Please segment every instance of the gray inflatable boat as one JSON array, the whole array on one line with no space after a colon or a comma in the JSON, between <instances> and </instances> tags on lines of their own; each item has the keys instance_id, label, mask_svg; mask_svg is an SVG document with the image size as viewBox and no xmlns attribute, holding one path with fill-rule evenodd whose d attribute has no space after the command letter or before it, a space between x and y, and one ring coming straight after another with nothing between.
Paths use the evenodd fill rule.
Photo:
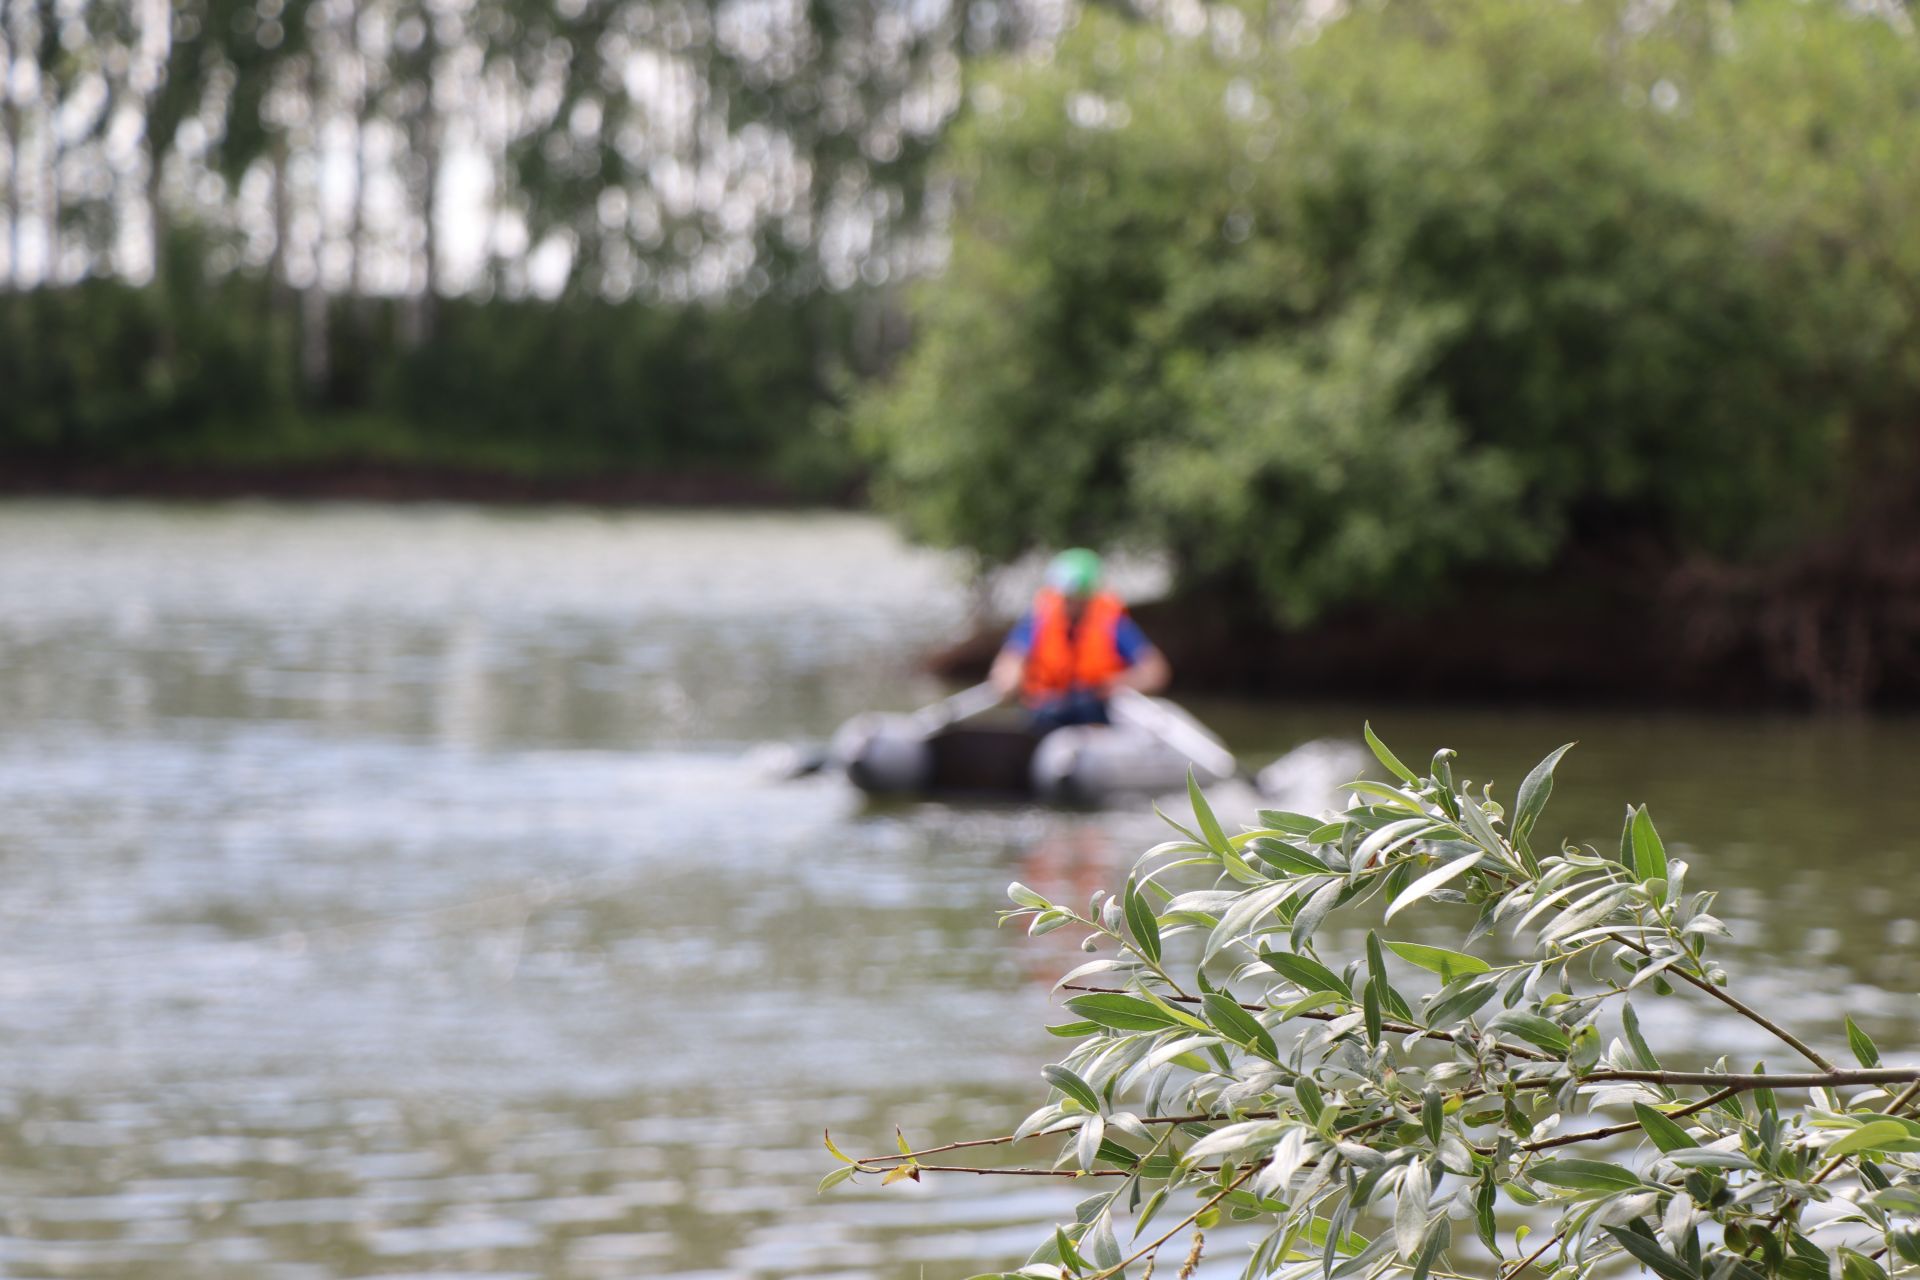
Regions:
<instances>
[{"instance_id":1,"label":"gray inflatable boat","mask_svg":"<svg viewBox=\"0 0 1920 1280\"><path fill-rule=\"evenodd\" d=\"M1226 747L1178 704L1137 694L1116 697L1110 708L1114 724L1064 727L1039 736L1029 730L1018 710L993 709L998 697L985 688L966 691L933 708L910 714L867 713L850 720L835 733L829 755L855 785L875 795L1030 799L1069 805L1098 805L1117 798L1183 789L1190 768L1203 785L1233 776L1237 765Z\"/></svg>"}]
</instances>

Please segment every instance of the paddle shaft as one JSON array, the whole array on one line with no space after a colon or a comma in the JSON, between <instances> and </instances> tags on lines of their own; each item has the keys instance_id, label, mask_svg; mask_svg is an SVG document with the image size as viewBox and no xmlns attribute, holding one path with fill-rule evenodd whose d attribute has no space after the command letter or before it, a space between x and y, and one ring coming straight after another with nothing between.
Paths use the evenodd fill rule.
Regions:
<instances>
[{"instance_id":1,"label":"paddle shaft","mask_svg":"<svg viewBox=\"0 0 1920 1280\"><path fill-rule=\"evenodd\" d=\"M1220 778L1237 777L1252 782L1251 777L1230 751L1206 734L1164 708L1150 697L1135 690L1122 687L1115 690L1109 700L1110 707L1120 720L1143 730L1195 764Z\"/></svg>"}]
</instances>

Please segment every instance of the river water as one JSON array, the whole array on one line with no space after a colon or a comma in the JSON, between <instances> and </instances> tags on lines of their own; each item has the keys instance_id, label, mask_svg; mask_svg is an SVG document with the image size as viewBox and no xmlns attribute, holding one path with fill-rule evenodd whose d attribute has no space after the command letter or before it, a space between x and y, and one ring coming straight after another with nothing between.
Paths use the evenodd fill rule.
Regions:
<instances>
[{"instance_id":1,"label":"river water","mask_svg":"<svg viewBox=\"0 0 1920 1280\"><path fill-rule=\"evenodd\" d=\"M912 670L911 654L958 628L966 608L956 566L859 517L35 504L0 506L0 1277L316 1279L365 1276L941 1279L1018 1259L1074 1197L1064 1186L950 1176L816 1197L825 1125L849 1148L886 1149L896 1122L921 1143L1003 1131L1039 1097L1051 979L1076 957L1059 933L1033 942L993 925L1012 878L1085 898L1159 836L1149 814L1062 815L1017 808L867 807L838 779L775 782L754 761L758 743L817 739L860 708L913 706L940 693ZM1911 723L1373 707L1200 705L1253 763L1312 739L1354 738L1364 714L1411 759L1451 744L1471 775L1511 785L1547 749L1577 737L1545 825L1583 840L1612 841L1625 800L1645 801L1741 937L1728 951L1737 984L1772 1011L1833 1044L1849 1009L1897 1061L1920 1049L1920 837L1900 809L1920 729ZM1681 999L1647 1022L1681 1056L1751 1058L1767 1048L1711 1007Z\"/></svg>"}]
</instances>

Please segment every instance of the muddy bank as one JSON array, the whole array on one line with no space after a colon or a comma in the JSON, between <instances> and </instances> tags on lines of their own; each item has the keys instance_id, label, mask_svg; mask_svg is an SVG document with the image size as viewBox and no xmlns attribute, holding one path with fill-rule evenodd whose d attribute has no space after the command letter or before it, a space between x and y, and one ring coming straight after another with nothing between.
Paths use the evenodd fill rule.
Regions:
<instances>
[{"instance_id":1,"label":"muddy bank","mask_svg":"<svg viewBox=\"0 0 1920 1280\"><path fill-rule=\"evenodd\" d=\"M853 504L858 495L852 489L819 497L774 480L721 469L538 476L445 466L363 462L336 462L270 467L106 463L0 459L0 496L131 497L166 500L214 500L248 498L398 502L445 501L497 504L549 504L777 507Z\"/></svg>"},{"instance_id":2,"label":"muddy bank","mask_svg":"<svg viewBox=\"0 0 1920 1280\"><path fill-rule=\"evenodd\" d=\"M1230 602L1189 598L1144 603L1133 611L1144 629L1166 652L1176 672L1175 690L1246 693L1289 698L1389 698L1432 702L1510 701L1747 709L1920 709L1920 538L1855 534L1758 570L1694 563L1663 567L1578 564L1538 577L1469 583L1444 604L1421 610L1352 609L1302 631L1286 631ZM953 679L973 679L985 671L1004 631L993 626L929 656L929 668Z\"/></svg>"}]
</instances>

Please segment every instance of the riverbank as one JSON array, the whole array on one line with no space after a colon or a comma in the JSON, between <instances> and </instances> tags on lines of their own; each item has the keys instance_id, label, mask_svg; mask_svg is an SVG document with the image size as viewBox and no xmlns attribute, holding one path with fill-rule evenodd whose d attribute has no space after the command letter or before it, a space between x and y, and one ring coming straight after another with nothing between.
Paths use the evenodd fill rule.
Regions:
<instances>
[{"instance_id":1,"label":"riverbank","mask_svg":"<svg viewBox=\"0 0 1920 1280\"><path fill-rule=\"evenodd\" d=\"M1349 608L1301 631L1283 631L1239 601L1187 597L1141 603L1134 611L1143 628L1166 653L1176 673L1175 689L1304 700L1381 698L1435 704L1529 703L1559 706L1625 706L1719 710L1911 711L1920 708L1920 539L1864 524L1849 535L1813 546L1765 568L1738 569L1702 561L1663 566L1595 558L1567 563L1552 573L1522 578L1486 578L1461 584L1446 602L1423 609ZM994 624L929 655L928 668L949 680L981 678L1005 630Z\"/></svg>"}]
</instances>

